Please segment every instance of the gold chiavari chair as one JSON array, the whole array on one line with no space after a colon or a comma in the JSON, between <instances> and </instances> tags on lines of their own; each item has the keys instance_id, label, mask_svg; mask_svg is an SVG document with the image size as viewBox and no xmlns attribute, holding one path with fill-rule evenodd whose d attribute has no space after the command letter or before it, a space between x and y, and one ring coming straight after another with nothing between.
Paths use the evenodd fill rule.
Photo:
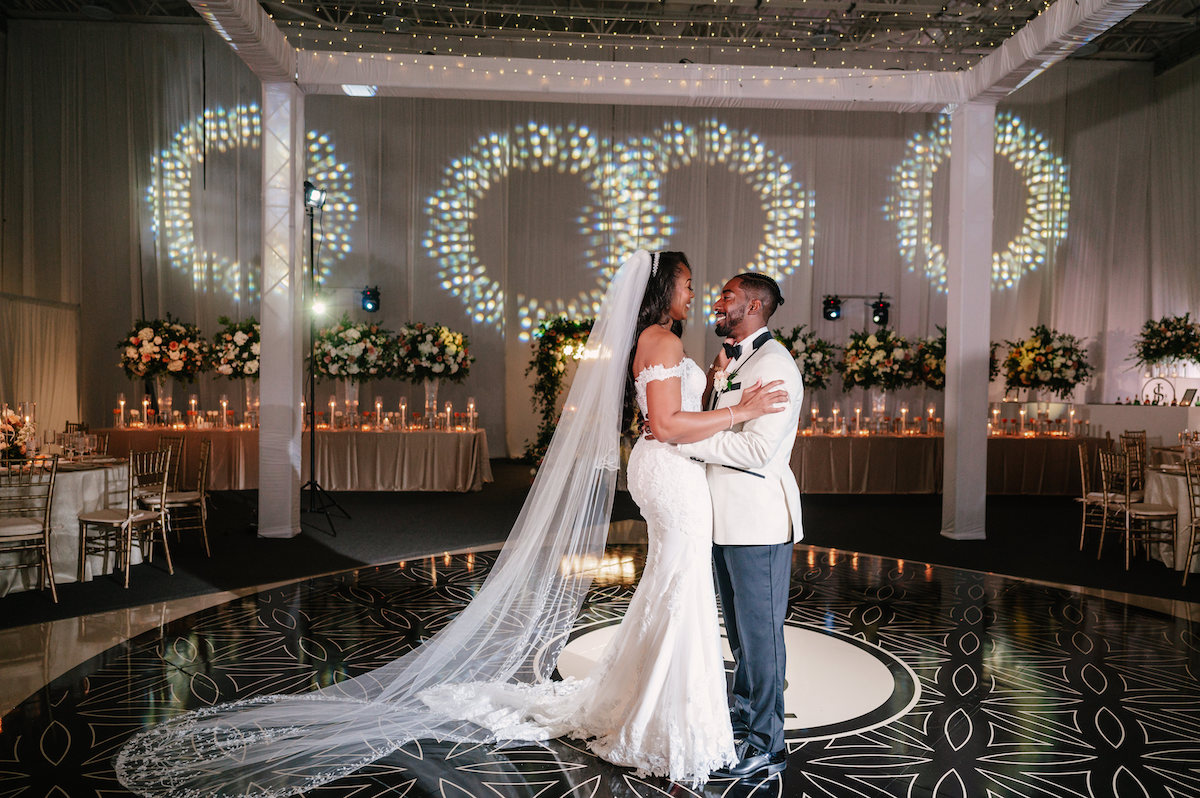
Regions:
<instances>
[{"instance_id":1,"label":"gold chiavari chair","mask_svg":"<svg viewBox=\"0 0 1200 798\"><path fill-rule=\"evenodd\" d=\"M58 455L37 456L19 464L11 464L0 472L0 554L5 555L6 561L0 564L0 570L39 567L38 586L48 585L53 601L57 604L57 597L51 553L51 512L57 469ZM36 554L36 560L25 557L29 553Z\"/></svg>"},{"instance_id":2,"label":"gold chiavari chair","mask_svg":"<svg viewBox=\"0 0 1200 798\"><path fill-rule=\"evenodd\" d=\"M207 556L212 557L207 534L207 479L211 454L212 441L206 438L200 441L196 490L186 491L169 491L164 494L162 506L155 504L155 497L143 497L139 502L144 506L154 510L164 506L167 514L167 528L178 536L183 531L200 530Z\"/></svg>"},{"instance_id":3,"label":"gold chiavari chair","mask_svg":"<svg viewBox=\"0 0 1200 798\"><path fill-rule=\"evenodd\" d=\"M116 558L116 567L124 569L124 586L128 588L132 546L135 536L145 559L152 560L153 546L156 538L162 542L170 575L173 571L163 512L142 507L138 503L136 497L157 496L157 504L161 507L167 490L170 468L170 452L166 450L130 452L125 506L121 508L109 508L85 512L78 515L80 531L79 581L84 581L86 556L90 554L102 554L104 558L104 571L108 572L108 558L111 552ZM98 533L90 536L88 530L94 530Z\"/></svg>"},{"instance_id":4,"label":"gold chiavari chair","mask_svg":"<svg viewBox=\"0 0 1200 798\"><path fill-rule=\"evenodd\" d=\"M1191 512L1191 521L1187 529L1183 531L1188 537L1182 584L1186 585L1193 558L1200 545L1200 460L1193 459L1185 461L1184 465Z\"/></svg>"},{"instance_id":5,"label":"gold chiavari chair","mask_svg":"<svg viewBox=\"0 0 1200 798\"><path fill-rule=\"evenodd\" d=\"M180 435L160 435L158 439L158 448L170 450L171 462L170 466L171 476L171 481L168 487L168 491L178 491L185 450L185 438Z\"/></svg>"},{"instance_id":6,"label":"gold chiavari chair","mask_svg":"<svg viewBox=\"0 0 1200 798\"><path fill-rule=\"evenodd\" d=\"M89 430L89 425L85 422L66 422L64 431L69 434L72 433L87 433Z\"/></svg>"},{"instance_id":7,"label":"gold chiavari chair","mask_svg":"<svg viewBox=\"0 0 1200 798\"><path fill-rule=\"evenodd\" d=\"M1079 459L1081 480L1081 494L1076 500L1081 506L1080 551L1084 550L1086 533L1091 529L1100 533L1102 543L1107 520L1105 497L1103 491L1094 490L1095 486L1090 465L1088 444L1081 441L1077 446Z\"/></svg>"},{"instance_id":8,"label":"gold chiavari chair","mask_svg":"<svg viewBox=\"0 0 1200 798\"><path fill-rule=\"evenodd\" d=\"M1134 478L1131 490L1138 491L1144 490L1145 480L1145 472L1147 452L1147 439L1145 430L1125 430L1120 437L1120 442L1122 450L1129 459L1129 469Z\"/></svg>"},{"instance_id":9,"label":"gold chiavari chair","mask_svg":"<svg viewBox=\"0 0 1200 798\"><path fill-rule=\"evenodd\" d=\"M1174 551L1177 534L1177 510L1167 505L1151 504L1136 500L1130 487L1135 477L1128 455L1111 452L1101 452L1101 464L1106 502L1106 513L1111 513L1123 522L1123 534L1125 569L1129 570L1134 546L1139 543L1145 545L1148 557L1150 544L1169 543ZM1109 493L1122 497L1120 499L1110 498ZM1162 524L1167 528L1156 528L1154 524Z\"/></svg>"}]
</instances>

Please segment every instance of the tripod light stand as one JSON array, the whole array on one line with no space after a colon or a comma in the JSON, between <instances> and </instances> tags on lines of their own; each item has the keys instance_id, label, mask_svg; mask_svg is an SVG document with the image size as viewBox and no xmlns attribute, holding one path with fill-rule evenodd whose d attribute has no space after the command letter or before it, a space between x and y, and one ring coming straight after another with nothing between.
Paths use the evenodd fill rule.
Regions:
<instances>
[{"instance_id":1,"label":"tripod light stand","mask_svg":"<svg viewBox=\"0 0 1200 798\"><path fill-rule=\"evenodd\" d=\"M314 212L323 206L326 198L326 191L316 188L309 180L304 181L304 203L309 226L309 257L308 308L309 326L308 349L309 353L307 374L308 389L307 419L309 427L309 479L301 488L302 495L308 495L307 508L302 507L302 511L323 514L329 526L329 534L336 537L336 531L330 512L333 507L347 520L351 517L319 483L316 478L316 440L315 365L313 361L316 336L316 312L314 308L316 292L316 270Z\"/></svg>"}]
</instances>

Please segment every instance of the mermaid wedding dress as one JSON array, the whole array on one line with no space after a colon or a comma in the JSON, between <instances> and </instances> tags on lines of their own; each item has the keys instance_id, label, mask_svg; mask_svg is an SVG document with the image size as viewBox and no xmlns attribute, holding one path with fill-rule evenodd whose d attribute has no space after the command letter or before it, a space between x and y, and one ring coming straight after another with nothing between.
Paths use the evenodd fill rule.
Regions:
<instances>
[{"instance_id":1,"label":"mermaid wedding dress","mask_svg":"<svg viewBox=\"0 0 1200 798\"><path fill-rule=\"evenodd\" d=\"M691 785L702 784L713 770L735 761L711 564L712 509L704 466L678 454L673 446L644 438L635 443L628 465L628 485L647 522L649 542L644 570L624 618L595 668L586 678L526 685L500 684L444 685L421 696L436 711L461 717L493 731L497 739L545 739L568 736L584 740L591 751L609 762ZM686 358L674 367L650 366L637 375L634 386L641 411L646 414L646 385L653 380L680 379L684 411L699 411L707 378L694 362Z\"/></svg>"},{"instance_id":2,"label":"mermaid wedding dress","mask_svg":"<svg viewBox=\"0 0 1200 798\"><path fill-rule=\"evenodd\" d=\"M613 761L691 781L702 781L710 770L733 759L710 567L710 505L702 467L673 453L664 443L640 441L630 461L630 480L651 528L647 567L620 632L591 677L569 682L550 682L555 664L603 558L619 461L619 434L628 365L639 309L655 260L639 249L613 275L581 359L547 454L501 553L473 600L438 633L392 662L305 694L256 696L251 685L240 686L232 702L178 713L161 722L153 721L123 744L114 764L119 782L134 793L157 798L279 798L305 792L389 755L414 739L478 743L541 739L570 733L589 739L593 751ZM656 366L638 375L638 398L645 410L645 385L649 380L681 377L683 409L698 410L705 377L686 360L670 369ZM453 693L471 690L522 696L522 713L498 704L496 717L471 722Z\"/></svg>"}]
</instances>

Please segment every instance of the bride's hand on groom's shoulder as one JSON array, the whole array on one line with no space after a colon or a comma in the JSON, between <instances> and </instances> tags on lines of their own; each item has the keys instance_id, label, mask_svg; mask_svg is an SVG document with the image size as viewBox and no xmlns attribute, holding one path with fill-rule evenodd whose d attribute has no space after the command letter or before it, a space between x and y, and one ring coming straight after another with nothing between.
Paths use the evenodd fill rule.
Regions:
<instances>
[{"instance_id":1,"label":"bride's hand on groom's shoulder","mask_svg":"<svg viewBox=\"0 0 1200 798\"><path fill-rule=\"evenodd\" d=\"M743 409L752 413L754 417L772 413L777 413L786 409L789 398L787 391L782 388L784 380L775 380L764 384L761 379L743 390L739 404Z\"/></svg>"}]
</instances>

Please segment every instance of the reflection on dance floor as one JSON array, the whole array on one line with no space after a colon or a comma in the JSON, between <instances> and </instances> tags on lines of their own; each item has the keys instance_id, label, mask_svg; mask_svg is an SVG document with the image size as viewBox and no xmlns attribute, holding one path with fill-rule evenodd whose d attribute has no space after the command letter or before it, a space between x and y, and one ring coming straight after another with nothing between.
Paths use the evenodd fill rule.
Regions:
<instances>
[{"instance_id":1,"label":"reflection on dance floor","mask_svg":"<svg viewBox=\"0 0 1200 798\"><path fill-rule=\"evenodd\" d=\"M794 558L788 631L788 769L780 778L742 783L714 780L699 792L610 766L573 741L503 748L415 741L368 767L309 793L321 796L600 798L611 796L1102 796L1200 794L1200 682L1200 646L1189 621L1072 591L979 573L799 547ZM113 775L112 758L132 733L181 711L259 694L304 692L368 671L398 656L445 625L474 596L496 555L481 551L365 569L277 588L198 612L116 646L52 682L3 718L0 728L0 795L126 795ZM645 557L643 546L612 546L597 567L599 575L559 665L566 674L586 669L625 610Z\"/></svg>"}]
</instances>

